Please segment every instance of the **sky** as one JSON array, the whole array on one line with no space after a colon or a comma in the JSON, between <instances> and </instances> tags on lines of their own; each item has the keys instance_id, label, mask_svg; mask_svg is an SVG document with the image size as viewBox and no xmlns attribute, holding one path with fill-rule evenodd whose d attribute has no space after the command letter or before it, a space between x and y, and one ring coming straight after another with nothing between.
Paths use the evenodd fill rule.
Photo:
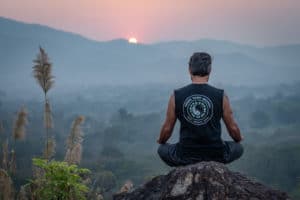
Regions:
<instances>
[{"instance_id":1,"label":"sky","mask_svg":"<svg viewBox=\"0 0 300 200\"><path fill-rule=\"evenodd\" d=\"M241 43L262 46L269 45L292 44L300 44L300 0L0 0L0 16L31 23L36 23L79 34L92 39L103 41L121 38L125 38L136 37L139 42L146 43L153 43L165 41L180 40L196 40L205 38L223 40L228 40Z\"/></svg>"}]
</instances>

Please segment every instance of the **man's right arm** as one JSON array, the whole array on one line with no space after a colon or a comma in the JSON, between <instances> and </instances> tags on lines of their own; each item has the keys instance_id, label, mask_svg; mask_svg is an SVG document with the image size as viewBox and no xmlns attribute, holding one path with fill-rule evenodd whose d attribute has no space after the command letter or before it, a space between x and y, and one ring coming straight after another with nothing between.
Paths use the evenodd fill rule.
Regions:
<instances>
[{"instance_id":1,"label":"man's right arm","mask_svg":"<svg viewBox=\"0 0 300 200\"><path fill-rule=\"evenodd\" d=\"M222 115L225 124L228 131L228 132L232 138L235 142L239 142L243 139L241 135L240 130L238 126L233 117L233 112L231 108L228 96L225 94L224 93L223 100L223 117Z\"/></svg>"}]
</instances>

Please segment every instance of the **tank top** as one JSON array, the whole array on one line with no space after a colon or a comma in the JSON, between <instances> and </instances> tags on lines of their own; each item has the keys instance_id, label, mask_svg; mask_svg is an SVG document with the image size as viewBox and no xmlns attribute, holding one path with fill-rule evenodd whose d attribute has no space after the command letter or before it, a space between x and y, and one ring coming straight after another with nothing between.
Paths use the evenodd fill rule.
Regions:
<instances>
[{"instance_id":1,"label":"tank top","mask_svg":"<svg viewBox=\"0 0 300 200\"><path fill-rule=\"evenodd\" d=\"M223 99L224 91L216 88L208 84L195 84L193 83L179 89L174 90L175 102L175 110L177 118L180 122L180 138L177 144L177 155L182 158L189 159L198 159L205 160L205 158L211 158L223 156L223 152L225 147L224 143L221 138L221 120L223 113Z\"/></svg>"}]
</instances>

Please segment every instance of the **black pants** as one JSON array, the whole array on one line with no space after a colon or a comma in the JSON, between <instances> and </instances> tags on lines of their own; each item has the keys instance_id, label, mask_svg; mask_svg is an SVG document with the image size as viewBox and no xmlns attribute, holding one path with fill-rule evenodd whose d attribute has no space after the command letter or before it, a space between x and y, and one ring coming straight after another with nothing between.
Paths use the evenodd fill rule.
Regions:
<instances>
[{"instance_id":1,"label":"black pants","mask_svg":"<svg viewBox=\"0 0 300 200\"><path fill-rule=\"evenodd\" d=\"M192 160L184 158L180 158L176 153L176 144L171 144L165 143L167 144L161 144L158 149L158 153L161 159L168 165L173 167L174 166L182 166L195 163L198 162L204 161L205 160L198 159L200 160ZM224 154L219 158L215 158L207 159L206 157L205 161L213 161L221 162L226 164L238 159L242 156L243 152L243 146L239 143L238 143L231 141L224 141L225 145Z\"/></svg>"}]
</instances>

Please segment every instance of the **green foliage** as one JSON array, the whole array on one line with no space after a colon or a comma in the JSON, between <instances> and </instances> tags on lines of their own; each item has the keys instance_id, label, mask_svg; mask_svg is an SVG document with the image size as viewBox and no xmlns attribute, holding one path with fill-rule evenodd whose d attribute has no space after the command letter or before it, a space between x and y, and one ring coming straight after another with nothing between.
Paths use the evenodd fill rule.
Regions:
<instances>
[{"instance_id":1,"label":"green foliage","mask_svg":"<svg viewBox=\"0 0 300 200\"><path fill-rule=\"evenodd\" d=\"M36 195L41 199L56 200L72 200L70 199L82 200L86 199L85 195L86 195L88 191L88 187L83 183L83 176L90 173L89 169L79 168L75 165L69 165L65 162L51 161L47 163L47 160L34 158L32 163L43 170L43 173L34 180L33 179L32 183L37 185Z\"/></svg>"},{"instance_id":2,"label":"green foliage","mask_svg":"<svg viewBox=\"0 0 300 200\"><path fill-rule=\"evenodd\" d=\"M242 158L236 162L231 165L235 168L235 170L243 171L251 177L255 177L265 183L274 187L288 192L292 192L297 185L299 180L298 177L300 177L300 162L299 158L300 152L300 145L296 143L288 142L289 143L283 142L271 145L253 146L245 145L245 152Z\"/></svg>"},{"instance_id":3,"label":"green foliage","mask_svg":"<svg viewBox=\"0 0 300 200\"><path fill-rule=\"evenodd\" d=\"M157 146L156 141L161 124L165 116L165 108L170 88L151 89L151 91L144 87L131 89L125 88L117 91L113 88L106 88L90 90L91 98L85 98L87 94L81 95L83 99L73 101L74 96L64 97L56 102L56 125L53 132L62 134L56 134L57 144L55 159L60 160L64 158L65 152L65 139L67 135L66 128L79 113L85 113L88 117L83 128L86 133L83 143L84 149L82 159L82 166L91 169L93 173L90 190L95 193L100 193L105 197L116 191L129 179L136 185L142 184L153 176L165 173L170 170L160 159L157 154ZM229 96L234 98L232 104L236 119L245 138L245 149L243 157L231 165L236 171L240 171L269 185L287 192L295 199L300 199L299 195L300 159L300 151L299 147L300 141L300 120L299 116L300 108L300 83L294 88L289 86L284 88L282 95L269 96L273 92L257 95L256 88L252 95L247 95L252 91L241 87L242 94L235 91ZM40 116L40 108L36 105L37 101L25 102L31 112L30 119L31 123L30 130L30 137L21 143L16 143L16 150L18 157L19 168L14 179L16 186L23 185L31 174L31 157L38 154L44 146L40 141L45 137L40 133L43 122ZM6 134L12 132L10 123L14 118L15 107L21 103L17 101L8 102L4 99L0 114ZM174 131L170 143L178 140L178 127ZM229 136L223 128L223 136ZM90 199L97 199L89 195ZM120 94L120 98L115 97ZM1 135L3 140L5 135Z\"/></svg>"}]
</instances>

